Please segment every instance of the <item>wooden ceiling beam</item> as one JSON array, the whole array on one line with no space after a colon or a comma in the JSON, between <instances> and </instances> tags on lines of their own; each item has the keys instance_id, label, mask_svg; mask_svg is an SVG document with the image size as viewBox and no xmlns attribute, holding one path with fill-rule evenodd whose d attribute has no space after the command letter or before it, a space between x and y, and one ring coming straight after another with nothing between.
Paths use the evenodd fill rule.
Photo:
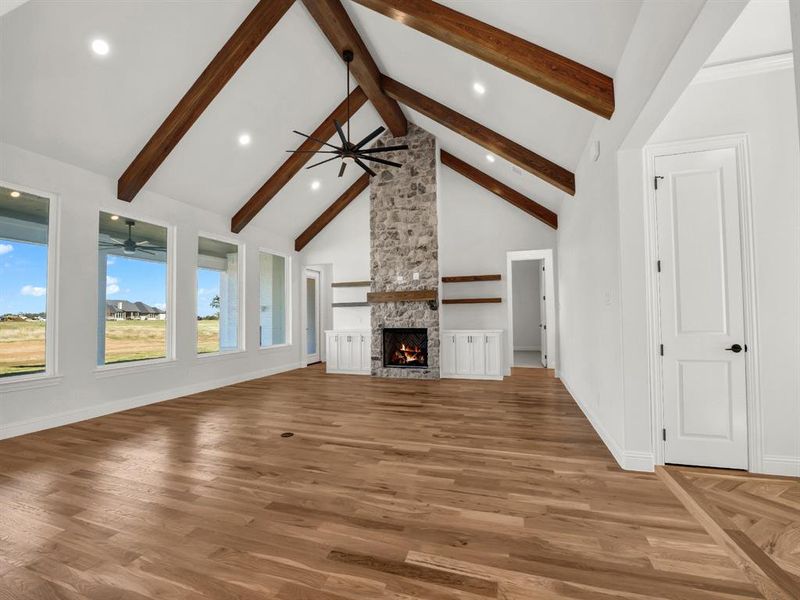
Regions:
<instances>
[{"instance_id":1,"label":"wooden ceiling beam","mask_svg":"<svg viewBox=\"0 0 800 600\"><path fill-rule=\"evenodd\" d=\"M133 199L221 90L292 5L295 0L260 0L238 28L197 79L145 145L118 180L118 199L129 202Z\"/></svg>"},{"instance_id":2,"label":"wooden ceiling beam","mask_svg":"<svg viewBox=\"0 0 800 600\"><path fill-rule=\"evenodd\" d=\"M613 79L601 73L570 59L430 0L353 0L364 6L508 72L607 119L612 116L615 106Z\"/></svg>"},{"instance_id":3,"label":"wooden ceiling beam","mask_svg":"<svg viewBox=\"0 0 800 600\"><path fill-rule=\"evenodd\" d=\"M386 95L381 86L381 75L377 66L340 0L302 0L304 4L340 57L345 49L353 51L354 57L351 67L351 71L373 105L395 137L405 136L407 132L407 121L398 103Z\"/></svg>"},{"instance_id":4,"label":"wooden ceiling beam","mask_svg":"<svg viewBox=\"0 0 800 600\"><path fill-rule=\"evenodd\" d=\"M573 173L562 167L442 104L384 75L382 75L382 83L384 90L389 96L503 158L524 169L570 195L575 195L575 178Z\"/></svg>"},{"instance_id":5,"label":"wooden ceiling beam","mask_svg":"<svg viewBox=\"0 0 800 600\"><path fill-rule=\"evenodd\" d=\"M360 194L369 187L370 180L369 175L365 173L318 217L307 229L296 238L295 243L295 250L299 252Z\"/></svg>"},{"instance_id":6,"label":"wooden ceiling beam","mask_svg":"<svg viewBox=\"0 0 800 600\"><path fill-rule=\"evenodd\" d=\"M441 149L440 156L442 163L479 185L544 223L554 229L558 229L558 215L554 212L536 202L449 153Z\"/></svg>"},{"instance_id":7,"label":"wooden ceiling beam","mask_svg":"<svg viewBox=\"0 0 800 600\"><path fill-rule=\"evenodd\" d=\"M232 218L231 225L232 232L239 233L296 174L313 158L318 156L312 153L323 148L322 144L308 137L298 148L297 152L291 153L286 160ZM347 98L312 132L311 137L326 142L336 133L334 120L344 123L347 118ZM367 99L361 87L357 87L349 94L350 110L353 115L363 106Z\"/></svg>"}]
</instances>

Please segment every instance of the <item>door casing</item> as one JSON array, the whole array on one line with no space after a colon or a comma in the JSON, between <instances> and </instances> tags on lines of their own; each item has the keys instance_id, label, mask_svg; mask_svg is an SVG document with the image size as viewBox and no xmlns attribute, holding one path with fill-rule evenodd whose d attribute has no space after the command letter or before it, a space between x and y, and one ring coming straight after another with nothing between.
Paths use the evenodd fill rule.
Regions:
<instances>
[{"instance_id":1,"label":"door casing","mask_svg":"<svg viewBox=\"0 0 800 600\"><path fill-rule=\"evenodd\" d=\"M308 327L307 308L308 299L307 296L307 285L306 281L308 277L315 277L316 281L316 309L317 331L317 355L320 361L325 361L324 351L322 347L322 342L323 338L321 330L322 326L322 309L321 305L322 299L322 272L315 269L304 267L301 286L302 299L301 312L302 331L301 332L302 355L303 357L302 366L308 366L310 356L307 352L307 336L306 331Z\"/></svg>"},{"instance_id":2,"label":"door casing","mask_svg":"<svg viewBox=\"0 0 800 600\"><path fill-rule=\"evenodd\" d=\"M749 139L746 133L650 145L644 148L645 184L645 237L648 364L651 413L651 436L655 464L664 465L665 449L661 434L664 425L663 414L664 408L662 364L659 347L661 337L659 280L656 267L658 259L658 237L655 189L653 183L656 175L655 162L657 157L728 148L735 150L739 185L739 208L745 338L748 348L745 357L748 433L748 471L762 472L763 449L762 444L761 411L758 376L759 345L757 331L757 291L755 283L753 228L749 157Z\"/></svg>"}]
</instances>

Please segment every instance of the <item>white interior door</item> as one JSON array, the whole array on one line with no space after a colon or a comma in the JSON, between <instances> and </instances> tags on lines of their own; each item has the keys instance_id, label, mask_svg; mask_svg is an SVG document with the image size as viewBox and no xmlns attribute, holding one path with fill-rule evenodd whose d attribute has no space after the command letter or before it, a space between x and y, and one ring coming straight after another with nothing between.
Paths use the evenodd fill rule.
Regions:
<instances>
[{"instance_id":1,"label":"white interior door","mask_svg":"<svg viewBox=\"0 0 800 600\"><path fill-rule=\"evenodd\" d=\"M547 322L546 299L547 292L544 261L540 261L539 267L540 313L540 332L541 364L547 368Z\"/></svg>"},{"instance_id":2,"label":"white interior door","mask_svg":"<svg viewBox=\"0 0 800 600\"><path fill-rule=\"evenodd\" d=\"M319 272L308 270L305 273L305 286L306 308L305 320L306 322L306 364L312 364L320 361L320 296L319 281L320 277Z\"/></svg>"},{"instance_id":3,"label":"white interior door","mask_svg":"<svg viewBox=\"0 0 800 600\"><path fill-rule=\"evenodd\" d=\"M660 268L660 288L665 462L672 463L742 469L748 468L744 321L739 212L739 193L736 157L734 149L721 149L656 157L656 195Z\"/></svg>"}]
</instances>

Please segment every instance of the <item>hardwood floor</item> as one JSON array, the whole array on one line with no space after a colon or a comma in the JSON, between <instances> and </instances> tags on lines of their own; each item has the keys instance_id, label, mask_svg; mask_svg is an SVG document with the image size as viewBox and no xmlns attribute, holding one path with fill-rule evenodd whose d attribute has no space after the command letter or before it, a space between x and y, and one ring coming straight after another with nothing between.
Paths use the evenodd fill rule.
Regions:
<instances>
[{"instance_id":1,"label":"hardwood floor","mask_svg":"<svg viewBox=\"0 0 800 600\"><path fill-rule=\"evenodd\" d=\"M383 380L325 373L317 366L0 442L0 599L143 599L410 600L653 599L694 600L762 598L762 594L655 474L622 472L560 382L543 369L519 369L504 382Z\"/></svg>"}]
</instances>

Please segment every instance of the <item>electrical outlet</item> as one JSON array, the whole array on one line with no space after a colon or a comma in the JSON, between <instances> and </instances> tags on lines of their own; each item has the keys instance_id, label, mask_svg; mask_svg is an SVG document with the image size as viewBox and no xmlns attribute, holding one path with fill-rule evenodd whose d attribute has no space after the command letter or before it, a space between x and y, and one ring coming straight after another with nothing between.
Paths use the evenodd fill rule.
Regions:
<instances>
[{"instance_id":1,"label":"electrical outlet","mask_svg":"<svg viewBox=\"0 0 800 600\"><path fill-rule=\"evenodd\" d=\"M412 277L414 281L419 281L420 277L418 272L414 272L416 273L413 273Z\"/></svg>"},{"instance_id":2,"label":"electrical outlet","mask_svg":"<svg viewBox=\"0 0 800 600\"><path fill-rule=\"evenodd\" d=\"M404 277L401 275L397 275L397 282L400 283L404 282Z\"/></svg>"}]
</instances>

